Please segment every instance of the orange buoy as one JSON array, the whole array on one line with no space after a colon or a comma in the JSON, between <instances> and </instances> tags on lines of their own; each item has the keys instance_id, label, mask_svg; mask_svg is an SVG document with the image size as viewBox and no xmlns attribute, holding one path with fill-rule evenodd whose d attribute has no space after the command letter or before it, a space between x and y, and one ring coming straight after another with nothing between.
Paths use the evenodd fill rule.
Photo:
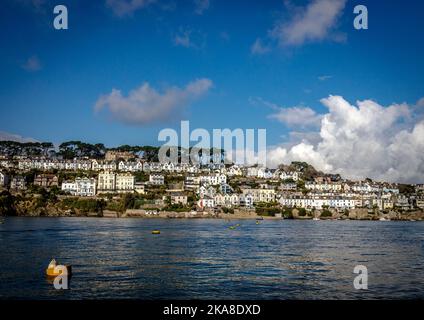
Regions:
<instances>
[{"instance_id":1,"label":"orange buoy","mask_svg":"<svg viewBox=\"0 0 424 320\"><path fill-rule=\"evenodd\" d=\"M55 277L61 275L68 275L70 276L72 272L72 266L70 265L58 265L55 259L53 259L48 266L46 270L46 275L49 277ZM56 268L57 267L64 267L62 268L64 269L60 268L60 270L55 270Z\"/></svg>"}]
</instances>

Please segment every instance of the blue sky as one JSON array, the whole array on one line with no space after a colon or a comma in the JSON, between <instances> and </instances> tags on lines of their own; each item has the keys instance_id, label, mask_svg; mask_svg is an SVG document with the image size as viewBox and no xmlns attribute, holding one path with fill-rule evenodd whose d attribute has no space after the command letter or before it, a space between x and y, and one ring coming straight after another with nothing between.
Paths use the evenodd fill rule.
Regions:
<instances>
[{"instance_id":1,"label":"blue sky","mask_svg":"<svg viewBox=\"0 0 424 320\"><path fill-rule=\"evenodd\" d=\"M158 1L150 2L132 0L134 5L124 14L118 10L117 1L91 1L5 0L0 11L0 32L2 43L0 54L0 131L44 141L59 142L72 139L115 146L121 144L158 145L157 134L164 127L179 127L179 120L190 120L191 128L266 128L268 144L277 145L288 140L290 132L312 131L297 122L270 116L282 108L310 108L318 117L328 111L319 100L332 95L340 95L353 104L358 100L371 99L384 106L405 102L413 106L424 94L424 3L420 1L347 1L326 30L315 39L305 40L295 44L280 43L271 32L277 25L287 25L314 1L296 1L295 5L281 1ZM177 88L175 110L157 119L138 120L130 123L111 111L107 102L98 113L94 107L100 96L110 94L113 89L121 90L123 104L130 91L140 87L147 82L149 90L160 95L149 105L143 105L144 113L162 103L161 97L172 87ZM353 6L365 3L369 12L369 30L353 29ZM69 30L53 29L53 6L64 3L68 8ZM207 78L211 83L192 95L186 85ZM262 52L252 52L252 46L259 38Z\"/></svg>"}]
</instances>

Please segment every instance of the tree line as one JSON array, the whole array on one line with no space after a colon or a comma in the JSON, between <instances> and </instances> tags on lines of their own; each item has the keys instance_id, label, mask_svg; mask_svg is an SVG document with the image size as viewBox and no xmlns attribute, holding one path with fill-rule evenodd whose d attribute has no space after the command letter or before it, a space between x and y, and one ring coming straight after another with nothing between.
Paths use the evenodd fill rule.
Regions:
<instances>
[{"instance_id":1,"label":"tree line","mask_svg":"<svg viewBox=\"0 0 424 320\"><path fill-rule=\"evenodd\" d=\"M62 142L59 146L55 147L53 143L49 142L27 142L5 141L0 141L0 154L9 157L18 156L35 157L42 156L52 158L58 158L69 159L80 158L103 159L107 151L112 151L129 152L141 157L148 161L158 161L159 147L151 146L138 146L122 145L118 147L108 148L102 143L92 144L76 140ZM223 160L225 156L225 150L210 149L209 153L210 157L219 157ZM189 154L192 150L191 146L188 150L180 147L178 147L178 157L180 158L185 154ZM203 150L200 149L198 153L200 157L205 155L202 154Z\"/></svg>"}]
</instances>

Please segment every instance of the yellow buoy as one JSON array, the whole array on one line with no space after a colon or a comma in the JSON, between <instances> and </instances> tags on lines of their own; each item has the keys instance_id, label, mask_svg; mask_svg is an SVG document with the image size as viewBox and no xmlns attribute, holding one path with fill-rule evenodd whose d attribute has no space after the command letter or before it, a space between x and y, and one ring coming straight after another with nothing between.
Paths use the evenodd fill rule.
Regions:
<instances>
[{"instance_id":1,"label":"yellow buoy","mask_svg":"<svg viewBox=\"0 0 424 320\"><path fill-rule=\"evenodd\" d=\"M158 230L154 230L153 229L152 234L160 234L160 231Z\"/></svg>"},{"instance_id":2,"label":"yellow buoy","mask_svg":"<svg viewBox=\"0 0 424 320\"><path fill-rule=\"evenodd\" d=\"M70 276L72 273L72 266L70 265L58 265L55 259L53 259L48 266L46 270L46 275L49 277L54 277L64 274L62 275L66 275ZM59 269L59 270L55 271L56 267L64 267L64 269L63 271Z\"/></svg>"}]
</instances>

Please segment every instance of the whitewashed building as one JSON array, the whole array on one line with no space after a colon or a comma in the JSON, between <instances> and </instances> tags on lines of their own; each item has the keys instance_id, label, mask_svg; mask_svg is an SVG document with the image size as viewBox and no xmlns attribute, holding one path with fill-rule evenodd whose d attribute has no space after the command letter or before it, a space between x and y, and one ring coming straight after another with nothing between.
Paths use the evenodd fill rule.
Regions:
<instances>
[{"instance_id":1,"label":"whitewashed building","mask_svg":"<svg viewBox=\"0 0 424 320\"><path fill-rule=\"evenodd\" d=\"M284 171L282 172L281 172L280 176L279 176L281 180L289 180L298 181L299 179L299 173L295 171L286 172Z\"/></svg>"},{"instance_id":2,"label":"whitewashed building","mask_svg":"<svg viewBox=\"0 0 424 320\"><path fill-rule=\"evenodd\" d=\"M0 172L0 188L4 188L8 186L9 182L9 176L6 174L2 172Z\"/></svg>"},{"instance_id":3,"label":"whitewashed building","mask_svg":"<svg viewBox=\"0 0 424 320\"><path fill-rule=\"evenodd\" d=\"M213 198L206 196L206 197L199 199L197 203L198 207L203 208L201 209L208 208L214 208L215 206L215 202L214 198Z\"/></svg>"},{"instance_id":4,"label":"whitewashed building","mask_svg":"<svg viewBox=\"0 0 424 320\"><path fill-rule=\"evenodd\" d=\"M96 195L96 180L93 178L76 178L74 182L67 181L63 182L61 186L61 190L75 196L88 197L92 197Z\"/></svg>"},{"instance_id":5,"label":"whitewashed building","mask_svg":"<svg viewBox=\"0 0 424 320\"><path fill-rule=\"evenodd\" d=\"M115 190L119 192L126 192L133 191L135 187L135 177L128 173L126 174L116 174L115 182L116 180L115 189Z\"/></svg>"},{"instance_id":6,"label":"whitewashed building","mask_svg":"<svg viewBox=\"0 0 424 320\"><path fill-rule=\"evenodd\" d=\"M149 184L156 185L164 185L164 180L165 182L164 176L159 174L150 174L149 177Z\"/></svg>"},{"instance_id":7,"label":"whitewashed building","mask_svg":"<svg viewBox=\"0 0 424 320\"><path fill-rule=\"evenodd\" d=\"M200 177L200 182L204 184L215 185L219 185L227 182L227 178L226 175L217 173L213 174L201 176Z\"/></svg>"}]
</instances>

